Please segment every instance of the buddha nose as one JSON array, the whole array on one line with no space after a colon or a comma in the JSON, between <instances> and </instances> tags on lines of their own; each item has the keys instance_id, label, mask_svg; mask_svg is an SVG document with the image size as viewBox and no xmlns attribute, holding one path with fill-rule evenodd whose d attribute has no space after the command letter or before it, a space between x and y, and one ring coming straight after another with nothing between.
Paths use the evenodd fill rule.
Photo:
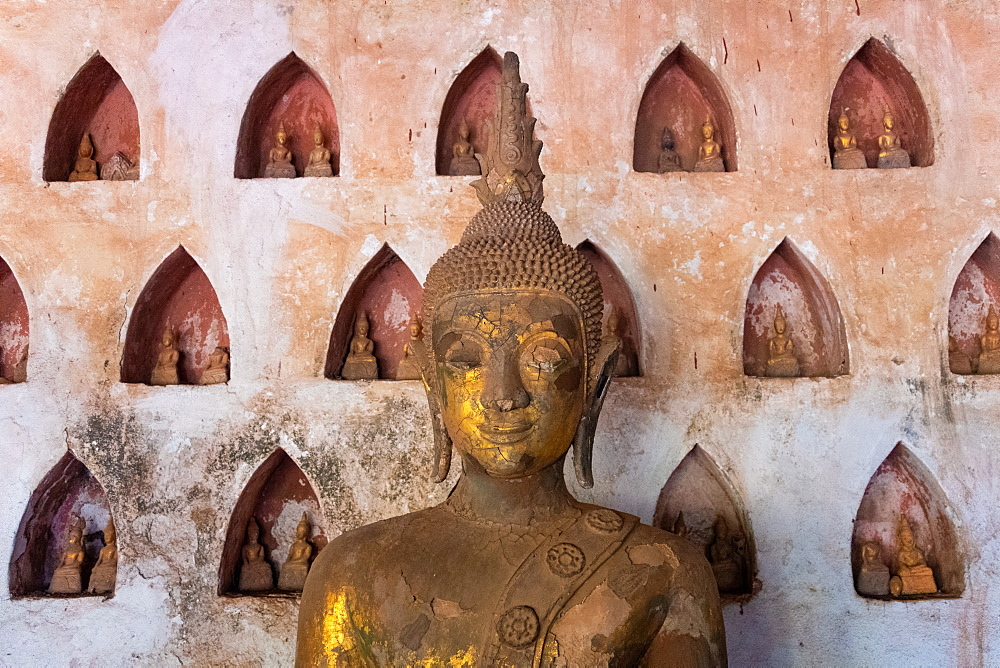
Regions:
<instances>
[{"instance_id":1,"label":"buddha nose","mask_svg":"<svg viewBox=\"0 0 1000 668\"><path fill-rule=\"evenodd\" d=\"M523 385L519 373L512 355L496 354L488 364L483 377L484 385L481 397L481 404L486 408L507 412L526 407L530 402L530 398Z\"/></svg>"}]
</instances>

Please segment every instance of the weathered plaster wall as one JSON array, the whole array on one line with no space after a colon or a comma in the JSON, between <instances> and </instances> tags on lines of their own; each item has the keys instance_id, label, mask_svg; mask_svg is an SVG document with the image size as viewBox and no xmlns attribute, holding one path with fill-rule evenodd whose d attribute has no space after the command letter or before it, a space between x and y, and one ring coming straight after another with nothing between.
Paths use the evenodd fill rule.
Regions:
<instances>
[{"instance_id":1,"label":"weathered plaster wall","mask_svg":"<svg viewBox=\"0 0 1000 668\"><path fill-rule=\"evenodd\" d=\"M293 653L297 602L217 597L217 572L229 515L252 472L279 445L298 462L319 492L329 534L439 501L447 491L426 481L431 438L418 382L355 384L321 378L336 308L367 261L387 241L421 281L435 258L456 240L479 203L462 179L435 176L436 128L450 83L487 44L519 52L543 149L547 207L572 245L589 238L615 260L633 289L642 328L642 376L614 382L598 437L592 499L651 519L660 487L696 442L717 462L741 494L755 535L761 591L750 603L725 611L732 664L849 664L972 665L1000 663L1000 518L995 510L1000 492L1000 377L956 377L947 372L948 302L956 276L989 231L1000 227L1000 154L993 140L1000 80L992 35L1000 28L1000 8L988 0L906 2L863 0L763 2L384 2L30 1L6 5L0 27L0 252L21 283L31 316L29 382L0 388L0 556L7 562L23 510L35 486L70 446L104 486L117 520L121 560L113 599L9 600L6 567L0 569L0 662L11 664L289 664ZM967 566L963 598L913 603L868 602L854 594L851 578L851 523L871 474L900 440L933 472L950 501ZM182 243L208 274L226 315L233 354L229 386L152 388L118 383L127 320L148 277ZM745 377L742 370L743 310L754 272L787 235L831 283L846 322L851 374L837 378L780 380ZM934 132L934 166L893 172L829 170L827 132L830 95L849 57L871 36L886 40L922 90ZM713 70L727 93L737 122L739 172L661 176L631 171L635 117L647 78L681 40ZM274 181L233 179L236 142L245 105L261 76L293 50L326 82L337 108L341 151L339 178ZM41 175L48 119L67 82L97 49L114 66L135 98L141 131L142 178L139 182L45 183Z\"/></svg>"}]
</instances>

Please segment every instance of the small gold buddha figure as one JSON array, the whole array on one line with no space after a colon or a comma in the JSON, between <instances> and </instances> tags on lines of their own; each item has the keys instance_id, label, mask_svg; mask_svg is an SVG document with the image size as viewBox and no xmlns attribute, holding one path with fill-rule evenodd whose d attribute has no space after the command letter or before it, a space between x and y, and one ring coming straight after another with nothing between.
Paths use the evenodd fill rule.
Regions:
<instances>
[{"instance_id":1,"label":"small gold buddha figure","mask_svg":"<svg viewBox=\"0 0 1000 668\"><path fill-rule=\"evenodd\" d=\"M116 531L113 519L109 517L108 523L103 533L105 545L100 552L98 560L91 573L88 588L89 593L106 594L114 592L116 581L118 554L116 539Z\"/></svg>"},{"instance_id":2,"label":"small gold buddha figure","mask_svg":"<svg viewBox=\"0 0 1000 668\"><path fill-rule=\"evenodd\" d=\"M742 591L744 587L743 566L740 554L740 548L741 538L730 532L729 524L724 517L719 517L715 523L713 540L709 545L709 559L720 593L734 593Z\"/></svg>"},{"instance_id":3,"label":"small gold buddha figure","mask_svg":"<svg viewBox=\"0 0 1000 668\"><path fill-rule=\"evenodd\" d=\"M479 192L484 208L472 218L459 243L438 259L427 274L422 311L427 336L410 343L422 370L434 437L434 480L448 481L453 451L463 459L459 481L444 503L342 533L313 562L302 596L296 657L297 666L669 666L725 666L725 638L718 590L704 553L683 538L642 524L637 517L575 500L562 474L571 443L576 478L590 488L593 439L603 397L615 367L618 343L602 335L603 301L599 277L580 252L564 243L557 225L541 208L540 144L533 139L515 54L504 56L501 82ZM520 182L528 187L505 190L500 184Z\"/></svg>"},{"instance_id":4,"label":"small gold buddha figure","mask_svg":"<svg viewBox=\"0 0 1000 668\"><path fill-rule=\"evenodd\" d=\"M161 347L156 364L151 374L150 385L157 386L175 385L179 384L178 365L180 355L176 343L176 337L173 331L169 327L164 330L161 342Z\"/></svg>"},{"instance_id":5,"label":"small gold buddha figure","mask_svg":"<svg viewBox=\"0 0 1000 668\"><path fill-rule=\"evenodd\" d=\"M276 133L276 142L269 152L269 162L265 169L264 178L292 178L296 177L296 172L292 162L293 155L287 146L288 136L282 121Z\"/></svg>"},{"instance_id":6,"label":"small gold buddha figure","mask_svg":"<svg viewBox=\"0 0 1000 668\"><path fill-rule=\"evenodd\" d=\"M59 594L80 594L83 590L81 574L82 565L85 557L83 540L84 536L85 523L82 517L78 516L69 529L68 542L59 565L54 572L48 589L48 593Z\"/></svg>"},{"instance_id":7,"label":"small gold buddha figure","mask_svg":"<svg viewBox=\"0 0 1000 668\"><path fill-rule=\"evenodd\" d=\"M722 157L722 149L719 143L715 139L715 129L709 117L702 126L702 142L699 148L698 158L693 171L698 172L726 172L724 161Z\"/></svg>"},{"instance_id":8,"label":"small gold buddha figure","mask_svg":"<svg viewBox=\"0 0 1000 668\"><path fill-rule=\"evenodd\" d=\"M239 579L239 591L244 592L255 592L268 591L274 589L274 577L272 567L265 559L264 548L259 542L259 526L255 519L251 517L247 526L247 541L242 550L242 562Z\"/></svg>"},{"instance_id":9,"label":"small gold buddha figure","mask_svg":"<svg viewBox=\"0 0 1000 668\"><path fill-rule=\"evenodd\" d=\"M313 548L309 541L311 530L311 525L304 511L302 517L296 529L296 538L289 550L288 556L281 568L279 577L278 586L279 590L301 592L308 573Z\"/></svg>"},{"instance_id":10,"label":"small gold buddha figure","mask_svg":"<svg viewBox=\"0 0 1000 668\"><path fill-rule=\"evenodd\" d=\"M995 310L995 306L991 304L985 319L985 332L980 337L980 351L978 359L977 374L993 374L1000 373L1000 318Z\"/></svg>"},{"instance_id":11,"label":"small gold buddha figure","mask_svg":"<svg viewBox=\"0 0 1000 668\"><path fill-rule=\"evenodd\" d=\"M403 358L398 365L396 375L396 380L417 380L421 379L419 364L416 358L411 344L417 341L421 341L423 337L423 329L422 324L418 316L414 315L409 324L410 342L404 345L403 352Z\"/></svg>"},{"instance_id":12,"label":"small gold buddha figure","mask_svg":"<svg viewBox=\"0 0 1000 668\"><path fill-rule=\"evenodd\" d=\"M223 384L229 381L229 352L227 347L217 346L213 352L209 354L208 365L201 377L199 383L201 385Z\"/></svg>"},{"instance_id":13,"label":"small gold buddha figure","mask_svg":"<svg viewBox=\"0 0 1000 668\"><path fill-rule=\"evenodd\" d=\"M768 357L765 371L765 375L769 377L797 377L801 375L799 362L793 351L794 344L791 338L786 334L787 324L780 304L777 308L773 324L775 333L768 341Z\"/></svg>"},{"instance_id":14,"label":"small gold buddha figure","mask_svg":"<svg viewBox=\"0 0 1000 668\"><path fill-rule=\"evenodd\" d=\"M481 175L481 167L475 156L475 151L473 145L470 141L470 128L464 118L459 125L459 138L453 146L453 156L449 168L449 175L456 176Z\"/></svg>"},{"instance_id":15,"label":"small gold buddha figure","mask_svg":"<svg viewBox=\"0 0 1000 668\"><path fill-rule=\"evenodd\" d=\"M891 594L896 597L902 596L926 594L935 594L938 590L932 569L926 565L923 552L915 545L915 539L907 518L901 517L897 534L898 545L897 564L897 574L891 578L889 585Z\"/></svg>"},{"instance_id":16,"label":"small gold buddha figure","mask_svg":"<svg viewBox=\"0 0 1000 668\"><path fill-rule=\"evenodd\" d=\"M85 133L79 145L78 154L74 169L71 173L68 179L69 182L90 181L98 180L98 164L91 158L94 152L94 148L89 135Z\"/></svg>"},{"instance_id":17,"label":"small gold buddha figure","mask_svg":"<svg viewBox=\"0 0 1000 668\"><path fill-rule=\"evenodd\" d=\"M346 380L373 380L378 378L378 364L373 352L375 343L368 337L369 323L365 313L360 313L356 319L354 335L350 343L348 354L341 371L341 377Z\"/></svg>"},{"instance_id":18,"label":"small gold buddha figure","mask_svg":"<svg viewBox=\"0 0 1000 668\"><path fill-rule=\"evenodd\" d=\"M666 173L683 171L680 158L675 148L675 139L672 131L669 126L664 126L661 136L661 151L658 160L658 173Z\"/></svg>"},{"instance_id":19,"label":"small gold buddha figure","mask_svg":"<svg viewBox=\"0 0 1000 668\"><path fill-rule=\"evenodd\" d=\"M972 374L976 372L973 367L972 358L962 350L954 336L949 335L948 339L949 347L948 351L950 371L955 374Z\"/></svg>"},{"instance_id":20,"label":"small gold buddha figure","mask_svg":"<svg viewBox=\"0 0 1000 668\"><path fill-rule=\"evenodd\" d=\"M867 168L867 163L863 152L857 148L856 138L850 130L849 119L845 108L839 118L837 134L834 139L833 169L862 169Z\"/></svg>"},{"instance_id":21,"label":"small gold buddha figure","mask_svg":"<svg viewBox=\"0 0 1000 668\"><path fill-rule=\"evenodd\" d=\"M890 578L889 569L881 559L881 543L871 540L863 542L861 550L861 565L856 580L856 590L860 595L881 597L889 595L889 584Z\"/></svg>"},{"instance_id":22,"label":"small gold buddha figure","mask_svg":"<svg viewBox=\"0 0 1000 668\"><path fill-rule=\"evenodd\" d=\"M138 176L138 165L133 165L132 161L121 151L117 151L101 168L101 176L102 180L114 181L137 180Z\"/></svg>"},{"instance_id":23,"label":"small gold buddha figure","mask_svg":"<svg viewBox=\"0 0 1000 668\"><path fill-rule=\"evenodd\" d=\"M894 120L890 111L886 109L883 119L884 133L878 137L879 154L877 167L881 169L906 168L911 166L911 160L909 155L901 146L899 138L894 129Z\"/></svg>"},{"instance_id":24,"label":"small gold buddha figure","mask_svg":"<svg viewBox=\"0 0 1000 668\"><path fill-rule=\"evenodd\" d=\"M326 147L324 143L324 135L318 123L314 129L313 138L314 146L309 155L309 162L304 171L303 176L308 177L328 177L333 176L333 171L331 163L331 152Z\"/></svg>"}]
</instances>

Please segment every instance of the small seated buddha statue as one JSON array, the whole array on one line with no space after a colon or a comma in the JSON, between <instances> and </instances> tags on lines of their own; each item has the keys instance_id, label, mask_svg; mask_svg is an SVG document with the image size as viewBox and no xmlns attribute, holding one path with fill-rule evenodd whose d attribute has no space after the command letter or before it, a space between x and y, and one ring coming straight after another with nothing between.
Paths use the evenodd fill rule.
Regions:
<instances>
[{"instance_id":1,"label":"small seated buddha statue","mask_svg":"<svg viewBox=\"0 0 1000 668\"><path fill-rule=\"evenodd\" d=\"M417 380L421 379L419 364L416 359L412 346L412 342L421 341L423 337L423 329L422 324L418 316L414 315L409 324L410 342L404 345L403 352L403 358L398 365L396 375L396 380Z\"/></svg>"},{"instance_id":2,"label":"small seated buddha statue","mask_svg":"<svg viewBox=\"0 0 1000 668\"><path fill-rule=\"evenodd\" d=\"M157 386L175 385L179 384L178 365L180 354L176 345L176 337L173 331L168 327L164 331L161 342L161 349L158 355L156 364L151 374L150 385Z\"/></svg>"},{"instance_id":3,"label":"small seated buddha statue","mask_svg":"<svg viewBox=\"0 0 1000 668\"><path fill-rule=\"evenodd\" d=\"M971 374L975 373L972 362L972 358L962 350L954 336L949 335L949 367L951 372L955 374Z\"/></svg>"},{"instance_id":4,"label":"small seated buddha statue","mask_svg":"<svg viewBox=\"0 0 1000 668\"><path fill-rule=\"evenodd\" d=\"M980 350L977 369L977 374L993 374L1000 373L1000 320L993 304L991 305L985 319L985 332L980 337Z\"/></svg>"},{"instance_id":5,"label":"small seated buddha statue","mask_svg":"<svg viewBox=\"0 0 1000 668\"><path fill-rule=\"evenodd\" d=\"M780 304L777 308L773 324L775 334L768 341L768 357L765 371L765 375L769 377L797 377L801 375L799 362L793 351L794 344L791 338L786 334L787 324Z\"/></svg>"},{"instance_id":6,"label":"small seated buddha statue","mask_svg":"<svg viewBox=\"0 0 1000 668\"><path fill-rule=\"evenodd\" d=\"M878 137L879 154L877 167L881 169L906 168L911 166L911 160L909 155L901 146L899 138L894 129L894 120L890 111L886 109L883 119L883 134Z\"/></svg>"},{"instance_id":7,"label":"small seated buddha statue","mask_svg":"<svg viewBox=\"0 0 1000 668\"><path fill-rule=\"evenodd\" d=\"M867 168L866 158L861 150L857 148L856 138L850 130L849 119L845 108L839 117L837 133L834 139L833 169L862 169Z\"/></svg>"},{"instance_id":8,"label":"small seated buddha statue","mask_svg":"<svg viewBox=\"0 0 1000 668\"><path fill-rule=\"evenodd\" d=\"M932 569L926 565L924 554L915 544L915 539L907 518L901 517L897 534L898 545L897 564L897 574L890 579L889 587L891 594L896 597L910 595L935 594L938 590Z\"/></svg>"},{"instance_id":9,"label":"small seated buddha statue","mask_svg":"<svg viewBox=\"0 0 1000 668\"><path fill-rule=\"evenodd\" d=\"M453 145L453 156L449 168L449 175L456 176L481 175L481 167L475 156L475 150L473 145L470 141L470 128L464 118L458 128L459 138Z\"/></svg>"},{"instance_id":10,"label":"small seated buddha statue","mask_svg":"<svg viewBox=\"0 0 1000 668\"><path fill-rule=\"evenodd\" d=\"M699 148L698 158L693 171L698 172L725 172L726 170L722 154L722 148L719 143L715 140L715 129L709 117L702 125L702 142Z\"/></svg>"},{"instance_id":11,"label":"small seated buddha statue","mask_svg":"<svg viewBox=\"0 0 1000 668\"><path fill-rule=\"evenodd\" d=\"M271 566L265 559L264 548L259 542L259 526L255 519L251 517L247 525L247 541L242 550L242 561L239 578L239 591L244 592L259 592L274 589L274 574Z\"/></svg>"},{"instance_id":12,"label":"small seated buddha statue","mask_svg":"<svg viewBox=\"0 0 1000 668\"><path fill-rule=\"evenodd\" d=\"M638 359L630 338L624 334L620 309L613 305L608 319L607 328L610 335L618 339L620 343L620 349L614 375L616 377L630 377L638 375Z\"/></svg>"},{"instance_id":13,"label":"small seated buddha statue","mask_svg":"<svg viewBox=\"0 0 1000 668\"><path fill-rule=\"evenodd\" d=\"M333 176L333 171L331 163L331 152L326 147L324 143L325 138L319 125L317 124L314 129L313 138L314 146L309 155L309 162L304 171L303 176L308 177L329 177Z\"/></svg>"},{"instance_id":14,"label":"small seated buddha statue","mask_svg":"<svg viewBox=\"0 0 1000 668\"><path fill-rule=\"evenodd\" d=\"M222 384L228 382L229 378L229 352L227 347L221 346L217 346L213 352L209 354L207 367L203 373L199 381L200 385Z\"/></svg>"},{"instance_id":15,"label":"small seated buddha statue","mask_svg":"<svg viewBox=\"0 0 1000 668\"><path fill-rule=\"evenodd\" d=\"M264 178L292 178L296 177L296 172L292 160L293 156L290 150L287 146L288 136L282 121L279 126L275 138L276 144L270 149L269 156L269 162L265 169Z\"/></svg>"},{"instance_id":16,"label":"small seated buddha statue","mask_svg":"<svg viewBox=\"0 0 1000 668\"><path fill-rule=\"evenodd\" d=\"M346 380L373 380L378 378L378 365L377 360L373 353L375 343L368 337L369 323L366 315L362 311L356 319L354 335L350 343L348 354L341 371L341 377Z\"/></svg>"},{"instance_id":17,"label":"small seated buddha statue","mask_svg":"<svg viewBox=\"0 0 1000 668\"><path fill-rule=\"evenodd\" d=\"M106 594L114 592L116 581L118 558L118 553L116 539L116 530L113 520L110 516L103 534L105 545L101 550L97 561L91 573L88 586L88 592L98 594Z\"/></svg>"},{"instance_id":18,"label":"small seated buddha statue","mask_svg":"<svg viewBox=\"0 0 1000 668\"><path fill-rule=\"evenodd\" d=\"M666 173L683 171L680 158L675 147L675 139L672 131L669 126L664 126L661 136L661 151L658 160L658 173Z\"/></svg>"},{"instance_id":19,"label":"small seated buddha statue","mask_svg":"<svg viewBox=\"0 0 1000 668\"><path fill-rule=\"evenodd\" d=\"M740 550L741 538L731 533L727 520L720 516L716 521L714 529L714 537L709 546L709 559L720 593L736 593L744 590L744 581L743 566Z\"/></svg>"},{"instance_id":20,"label":"small seated buddha statue","mask_svg":"<svg viewBox=\"0 0 1000 668\"><path fill-rule=\"evenodd\" d=\"M427 336L411 343L422 370L434 437L434 479L447 481L454 448L463 459L460 480L442 504L344 532L319 553L310 570L300 606L296 666L505 666L726 666L725 637L717 587L704 554L688 541L641 523L635 516L575 500L562 474L571 443L575 475L584 487L591 487L593 438L604 396L615 367L617 344L602 335L603 299L599 277L579 251L563 243L557 224L541 208L540 142L533 138L515 54L505 56L493 128L478 192L484 208L473 217L459 242L432 265L425 282L422 310ZM498 187L519 182L511 172L518 171L528 191Z\"/></svg>"},{"instance_id":21,"label":"small seated buddha statue","mask_svg":"<svg viewBox=\"0 0 1000 668\"><path fill-rule=\"evenodd\" d=\"M59 565L54 572L48 589L48 593L59 594L80 594L83 590L81 571L85 556L83 540L84 536L85 522L82 517L77 516L70 528L67 545Z\"/></svg>"},{"instance_id":22,"label":"small seated buddha statue","mask_svg":"<svg viewBox=\"0 0 1000 668\"><path fill-rule=\"evenodd\" d=\"M863 596L888 596L890 576L889 569L883 562L881 558L881 544L873 540L863 542L861 550L861 565L856 578L856 591Z\"/></svg>"},{"instance_id":23,"label":"small seated buddha statue","mask_svg":"<svg viewBox=\"0 0 1000 668\"><path fill-rule=\"evenodd\" d=\"M90 181L98 180L98 164L91 158L94 152L94 148L89 134L85 133L82 138L78 149L78 156L75 163L75 166L68 179L69 182Z\"/></svg>"},{"instance_id":24,"label":"small seated buddha statue","mask_svg":"<svg viewBox=\"0 0 1000 668\"><path fill-rule=\"evenodd\" d=\"M279 590L301 592L305 583L308 572L313 549L309 541L311 530L311 525L304 511L302 517L296 528L296 538L289 550L288 556L280 570L278 585Z\"/></svg>"}]
</instances>

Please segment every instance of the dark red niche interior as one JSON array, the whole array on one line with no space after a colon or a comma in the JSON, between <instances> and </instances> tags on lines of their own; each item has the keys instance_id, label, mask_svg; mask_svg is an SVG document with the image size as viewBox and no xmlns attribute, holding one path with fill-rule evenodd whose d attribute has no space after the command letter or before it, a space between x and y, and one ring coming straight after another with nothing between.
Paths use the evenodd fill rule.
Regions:
<instances>
[{"instance_id":1,"label":"dark red niche interior","mask_svg":"<svg viewBox=\"0 0 1000 668\"><path fill-rule=\"evenodd\" d=\"M208 358L217 346L229 347L230 343L227 323L214 289L205 273L181 245L165 260L151 277L138 298L128 326L122 363L122 383L148 383L159 353L164 330L169 326L179 337L177 344L180 352L179 375L182 384L196 384L208 365Z\"/></svg>"},{"instance_id":2,"label":"dark red niche interior","mask_svg":"<svg viewBox=\"0 0 1000 668\"><path fill-rule=\"evenodd\" d=\"M492 117L495 112L497 86L501 78L502 60L492 47L488 46L470 62L456 78L448 92L443 106L437 137L436 168L437 175L448 175L454 144L459 140L459 127L464 118L470 129L470 141L478 153L485 153L487 142L482 130L484 121Z\"/></svg>"},{"instance_id":3,"label":"dark red niche interior","mask_svg":"<svg viewBox=\"0 0 1000 668\"><path fill-rule=\"evenodd\" d=\"M293 155L293 163L299 176L303 173L313 146L314 127L318 124L323 132L325 146L331 151L331 164L335 175L339 173L340 138L336 112L332 98L319 76L293 52L273 66L261 79L250 98L242 121L238 140L234 174L237 179L261 178L269 161L269 152L275 144L275 135L280 124L284 123L288 138L288 146Z\"/></svg>"},{"instance_id":4,"label":"dark red niche interior","mask_svg":"<svg viewBox=\"0 0 1000 668\"><path fill-rule=\"evenodd\" d=\"M219 574L219 595L241 594L238 589L240 566L242 562L242 549L246 541L246 529L251 517L255 518L260 528L260 543L265 549L265 557L273 567L276 583L280 567L287 557L288 550L295 538L296 527L305 511L312 525L313 559L328 542L324 527L324 521L318 497L302 470L283 450L277 449L260 466L251 477L239 498L230 519Z\"/></svg>"},{"instance_id":5,"label":"dark red niche interior","mask_svg":"<svg viewBox=\"0 0 1000 668\"><path fill-rule=\"evenodd\" d=\"M618 367L618 376L640 376L639 354L641 342L641 333L636 309L632 294L624 278L614 262L593 242L586 240L577 246L577 250L589 261L597 273L601 283L604 301L603 326L605 331L613 309L617 309L619 315L618 334L622 341L621 358Z\"/></svg>"},{"instance_id":6,"label":"dark red niche interior","mask_svg":"<svg viewBox=\"0 0 1000 668\"><path fill-rule=\"evenodd\" d=\"M675 147L685 171L693 171L702 139L701 128L707 117L712 119L716 132L716 141L721 145L726 171L737 171L735 120L728 99L718 79L703 62L681 42L658 66L647 84L641 100L637 117L634 142L633 169L640 172L657 172L663 127L670 126L675 139Z\"/></svg>"},{"instance_id":7,"label":"dark red niche interior","mask_svg":"<svg viewBox=\"0 0 1000 668\"><path fill-rule=\"evenodd\" d=\"M346 358L358 313L366 312L369 323L369 338L374 342L374 354L377 359L380 379L394 379L397 367L403 356L403 347L409 339L409 322L414 315L419 315L422 302L422 287L405 263L385 244L361 271L349 290L338 312L332 332L325 369L325 376L332 379L339 378L341 369Z\"/></svg>"},{"instance_id":8,"label":"dark red niche interior","mask_svg":"<svg viewBox=\"0 0 1000 668\"><path fill-rule=\"evenodd\" d=\"M134 164L140 159L140 132L137 109L131 94L119 75L99 53L93 56L77 73L69 83L64 94L55 107L48 129L43 165L43 178L47 181L67 181L75 165L81 140L84 134L90 134L95 151L93 157L101 166L117 152L121 150Z\"/></svg>"},{"instance_id":9,"label":"dark red niche interior","mask_svg":"<svg viewBox=\"0 0 1000 668\"><path fill-rule=\"evenodd\" d=\"M731 532L740 537L742 548L739 553L743 566L744 576L741 589L724 594L724 600L744 599L753 593L756 570L756 553L754 539L746 513L737 493L725 475L705 452L697 444L685 457L671 475L662 489L658 499L654 516L654 526L669 531L673 531L679 514L683 514L684 522L688 530L687 539L704 550L709 559L709 547L715 536L715 522L720 517L725 518Z\"/></svg>"},{"instance_id":10,"label":"dark red niche interior","mask_svg":"<svg viewBox=\"0 0 1000 668\"><path fill-rule=\"evenodd\" d=\"M767 259L757 273L749 290L745 311L743 349L745 375L764 376L768 358L768 341L774 334L773 324L777 306L781 305L787 324L786 334L792 339L803 377L831 377L848 373L848 350L843 319L836 299L829 285L819 272L787 237Z\"/></svg>"},{"instance_id":11,"label":"dark red niche interior","mask_svg":"<svg viewBox=\"0 0 1000 668\"><path fill-rule=\"evenodd\" d=\"M980 352L980 338L985 331L985 319L991 304L1000 312L1000 242L994 234L990 233L968 260L955 282L949 304L949 337L954 340L959 352L971 360L977 360ZM969 369L963 369L953 365L951 369L953 373L968 373Z\"/></svg>"},{"instance_id":12,"label":"dark red niche interior","mask_svg":"<svg viewBox=\"0 0 1000 668\"><path fill-rule=\"evenodd\" d=\"M86 523L84 538L86 557L81 571L84 586L104 544L103 532L111 516L109 504L104 490L85 465L68 451L45 476L31 495L17 531L9 571L10 595L14 598L46 593L53 573L61 560L67 544L70 528L76 517L82 516Z\"/></svg>"},{"instance_id":13,"label":"dark red niche interior","mask_svg":"<svg viewBox=\"0 0 1000 668\"><path fill-rule=\"evenodd\" d=\"M881 558L893 575L897 572L897 529L900 516L907 517L914 535L916 546L923 551L926 563L933 570L940 593L924 597L959 597L964 591L964 561L960 553L959 539L951 519L949 505L943 490L923 463L904 444L898 443L876 470L865 490L854 523L851 550L852 569L856 580L861 564L861 546L870 539L882 544Z\"/></svg>"},{"instance_id":14,"label":"dark red niche interior","mask_svg":"<svg viewBox=\"0 0 1000 668\"><path fill-rule=\"evenodd\" d=\"M17 366L27 350L29 339L29 319L26 301L17 280L8 264L0 257L0 377L10 380L22 380L18 376Z\"/></svg>"},{"instance_id":15,"label":"dark red niche interior","mask_svg":"<svg viewBox=\"0 0 1000 668\"><path fill-rule=\"evenodd\" d=\"M847 109L851 127L859 148L864 153L869 167L877 167L878 153L878 137L884 132L882 121L885 110L890 109L895 121L894 129L900 139L901 145L910 155L912 165L922 167L934 164L933 137L928 111L915 81L910 73L881 41L871 37L845 66L833 92L828 121L829 149L831 153L831 166L838 120L843 110Z\"/></svg>"}]
</instances>

